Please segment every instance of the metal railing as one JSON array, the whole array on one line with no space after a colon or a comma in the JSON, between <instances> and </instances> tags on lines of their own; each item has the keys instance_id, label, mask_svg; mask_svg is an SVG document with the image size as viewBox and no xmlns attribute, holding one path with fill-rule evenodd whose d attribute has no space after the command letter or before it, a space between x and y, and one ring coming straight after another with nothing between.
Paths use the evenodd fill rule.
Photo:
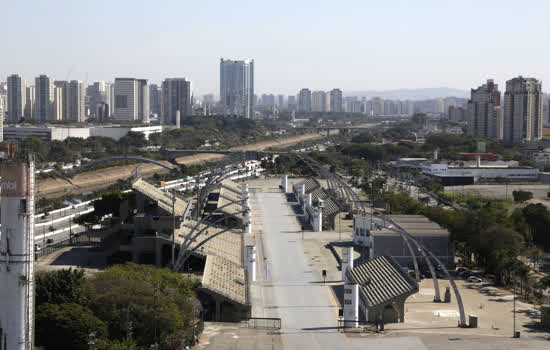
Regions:
<instances>
[{"instance_id":1,"label":"metal railing","mask_svg":"<svg viewBox=\"0 0 550 350\"><path fill-rule=\"evenodd\" d=\"M338 319L338 330L341 332L378 332L379 328L379 323L361 320L357 321L353 321L341 319Z\"/></svg>"},{"instance_id":2,"label":"metal railing","mask_svg":"<svg viewBox=\"0 0 550 350\"><path fill-rule=\"evenodd\" d=\"M259 329L281 329L281 318L263 318L251 317L253 318L248 318L244 320L246 323L248 328Z\"/></svg>"},{"instance_id":3,"label":"metal railing","mask_svg":"<svg viewBox=\"0 0 550 350\"><path fill-rule=\"evenodd\" d=\"M60 249L64 248L68 246L91 245L99 245L101 239L98 237L90 237L84 233L79 235L75 235L68 239L47 245L43 247L38 251L35 250L35 259L52 253Z\"/></svg>"}]
</instances>

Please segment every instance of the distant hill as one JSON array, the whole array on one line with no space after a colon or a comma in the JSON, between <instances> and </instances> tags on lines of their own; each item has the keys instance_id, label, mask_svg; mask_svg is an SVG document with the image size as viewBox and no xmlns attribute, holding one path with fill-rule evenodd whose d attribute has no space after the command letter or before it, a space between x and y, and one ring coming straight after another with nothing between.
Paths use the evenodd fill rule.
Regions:
<instances>
[{"instance_id":1,"label":"distant hill","mask_svg":"<svg viewBox=\"0 0 550 350\"><path fill-rule=\"evenodd\" d=\"M370 98L379 97L386 99L415 100L425 100L430 99L450 97L469 98L470 91L451 88L442 87L440 88L430 88L408 89L402 89L379 91L372 90L366 91L343 91L345 96L354 96Z\"/></svg>"}]
</instances>

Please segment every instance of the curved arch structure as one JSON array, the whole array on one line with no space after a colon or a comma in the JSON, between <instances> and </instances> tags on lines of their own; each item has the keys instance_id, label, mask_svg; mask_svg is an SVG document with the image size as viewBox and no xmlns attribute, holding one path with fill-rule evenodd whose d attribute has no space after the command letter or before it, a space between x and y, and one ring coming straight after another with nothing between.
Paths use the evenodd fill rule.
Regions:
<instances>
[{"instance_id":1,"label":"curved arch structure","mask_svg":"<svg viewBox=\"0 0 550 350\"><path fill-rule=\"evenodd\" d=\"M115 160L136 160L154 164L169 170L173 170L174 168L167 165L158 161L146 158L134 156L114 156L112 157L108 157L96 160L81 166L67 175L69 176L73 176L77 173L85 169L93 166L99 163Z\"/></svg>"}]
</instances>

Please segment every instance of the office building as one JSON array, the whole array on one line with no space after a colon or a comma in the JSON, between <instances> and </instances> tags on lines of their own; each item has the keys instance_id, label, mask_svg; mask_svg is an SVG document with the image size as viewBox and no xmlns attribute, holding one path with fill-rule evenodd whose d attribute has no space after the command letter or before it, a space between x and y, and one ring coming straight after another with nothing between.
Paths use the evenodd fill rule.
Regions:
<instances>
[{"instance_id":1,"label":"office building","mask_svg":"<svg viewBox=\"0 0 550 350\"><path fill-rule=\"evenodd\" d=\"M61 121L64 117L63 113L64 109L64 104L65 104L63 96L64 92L64 88L54 86L54 101L52 105L52 120Z\"/></svg>"},{"instance_id":2,"label":"office building","mask_svg":"<svg viewBox=\"0 0 550 350\"><path fill-rule=\"evenodd\" d=\"M245 60L241 61L225 60L222 58L220 62L220 99L223 111L225 117L230 116L235 117L252 118L254 114L254 60Z\"/></svg>"},{"instance_id":3,"label":"office building","mask_svg":"<svg viewBox=\"0 0 550 350\"><path fill-rule=\"evenodd\" d=\"M277 105L280 110L281 110L285 108L285 102L284 95L278 95L277 98Z\"/></svg>"},{"instance_id":4,"label":"office building","mask_svg":"<svg viewBox=\"0 0 550 350\"><path fill-rule=\"evenodd\" d=\"M21 76L17 74L13 74L7 78L7 96L8 100L7 111L8 112L7 119L8 123L16 123L20 121L24 116L24 112L26 99L25 95L26 91L25 81Z\"/></svg>"},{"instance_id":5,"label":"office building","mask_svg":"<svg viewBox=\"0 0 550 350\"><path fill-rule=\"evenodd\" d=\"M43 123L51 119L52 107L54 98L53 83L52 79L45 75L41 75L35 79L35 115L34 120L39 123Z\"/></svg>"},{"instance_id":6,"label":"office building","mask_svg":"<svg viewBox=\"0 0 550 350\"><path fill-rule=\"evenodd\" d=\"M35 87L33 86L27 86L25 96L26 100L25 101L25 105L24 116L26 120L30 120L34 119L35 105Z\"/></svg>"},{"instance_id":7,"label":"office building","mask_svg":"<svg viewBox=\"0 0 550 350\"><path fill-rule=\"evenodd\" d=\"M0 142L4 141L3 140L3 131L4 121L6 120L7 116L6 105L7 107L7 94L0 94Z\"/></svg>"},{"instance_id":8,"label":"office building","mask_svg":"<svg viewBox=\"0 0 550 350\"><path fill-rule=\"evenodd\" d=\"M178 110L182 122L184 118L192 115L192 99L191 82L183 78L172 78L170 79L165 79L162 85L162 91L161 116L162 124L176 125Z\"/></svg>"},{"instance_id":9,"label":"office building","mask_svg":"<svg viewBox=\"0 0 550 350\"><path fill-rule=\"evenodd\" d=\"M86 89L86 96L88 100L87 104L91 116L96 118L99 120L103 120L110 115L108 115L108 111L111 107L111 84L107 83L103 81L97 81L90 85Z\"/></svg>"},{"instance_id":10,"label":"office building","mask_svg":"<svg viewBox=\"0 0 550 350\"><path fill-rule=\"evenodd\" d=\"M69 86L69 82L67 81L56 81L58 80L54 81L54 89L60 88L60 92L61 110L61 118L58 120L68 120L69 106L69 100L68 96ZM55 91L54 93L54 101L55 99Z\"/></svg>"},{"instance_id":11,"label":"office building","mask_svg":"<svg viewBox=\"0 0 550 350\"><path fill-rule=\"evenodd\" d=\"M314 112L326 112L326 93L323 91L314 91L311 96L311 110Z\"/></svg>"},{"instance_id":12,"label":"office building","mask_svg":"<svg viewBox=\"0 0 550 350\"><path fill-rule=\"evenodd\" d=\"M149 89L150 111L151 115L155 115L158 117L162 116L161 115L161 104L162 96L161 98L162 91L161 87L160 87L156 84L151 84L149 88Z\"/></svg>"},{"instance_id":13,"label":"office building","mask_svg":"<svg viewBox=\"0 0 550 350\"><path fill-rule=\"evenodd\" d=\"M298 112L301 112L308 113L312 111L312 95L310 90L306 88L302 89L301 89L298 95Z\"/></svg>"},{"instance_id":14,"label":"office building","mask_svg":"<svg viewBox=\"0 0 550 350\"><path fill-rule=\"evenodd\" d=\"M296 111L297 107L296 100L296 96L292 95L288 95L290 96L287 96L287 107L289 111Z\"/></svg>"},{"instance_id":15,"label":"office building","mask_svg":"<svg viewBox=\"0 0 550 350\"><path fill-rule=\"evenodd\" d=\"M504 126L503 130L505 142L517 144L529 141L538 140L542 138L543 114L543 96L541 82L533 78L525 78L520 76L507 81L506 84L506 91L504 97Z\"/></svg>"},{"instance_id":16,"label":"office building","mask_svg":"<svg viewBox=\"0 0 550 350\"><path fill-rule=\"evenodd\" d=\"M503 139L503 119L502 110L500 105L501 95L497 84L491 79L484 84L476 89L471 89L471 97L467 105L467 121L468 125L467 129L468 135L477 135L497 140Z\"/></svg>"},{"instance_id":17,"label":"office building","mask_svg":"<svg viewBox=\"0 0 550 350\"><path fill-rule=\"evenodd\" d=\"M85 90L84 85L82 81L73 80L69 82L67 92L67 120L75 122L84 122L86 118L85 109Z\"/></svg>"},{"instance_id":18,"label":"office building","mask_svg":"<svg viewBox=\"0 0 550 350\"><path fill-rule=\"evenodd\" d=\"M148 81L144 79L126 78L116 78L114 85L114 109L113 114L115 119L119 121L134 122L142 122L147 123L149 119L149 92Z\"/></svg>"},{"instance_id":19,"label":"office building","mask_svg":"<svg viewBox=\"0 0 550 350\"><path fill-rule=\"evenodd\" d=\"M330 112L335 113L340 113L343 111L342 108L343 104L342 95L342 91L339 89L332 89L330 92Z\"/></svg>"}]
</instances>

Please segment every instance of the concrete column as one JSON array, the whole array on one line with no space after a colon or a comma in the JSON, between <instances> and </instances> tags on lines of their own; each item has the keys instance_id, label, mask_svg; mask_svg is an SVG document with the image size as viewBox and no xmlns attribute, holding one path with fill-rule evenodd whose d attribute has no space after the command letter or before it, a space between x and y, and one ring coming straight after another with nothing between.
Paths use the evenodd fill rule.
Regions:
<instances>
[{"instance_id":1,"label":"concrete column","mask_svg":"<svg viewBox=\"0 0 550 350\"><path fill-rule=\"evenodd\" d=\"M346 282L349 282L347 277L346 276L346 271L353 268L353 254L354 250L353 247L346 247L342 248L342 261L341 266L342 280Z\"/></svg>"},{"instance_id":2,"label":"concrete column","mask_svg":"<svg viewBox=\"0 0 550 350\"><path fill-rule=\"evenodd\" d=\"M284 193L286 193L288 190L288 177L287 175L283 175L281 183L281 186Z\"/></svg>"},{"instance_id":3,"label":"concrete column","mask_svg":"<svg viewBox=\"0 0 550 350\"><path fill-rule=\"evenodd\" d=\"M306 194L306 201L308 206L311 206L312 204L312 195L313 194L310 193Z\"/></svg>"},{"instance_id":4,"label":"concrete column","mask_svg":"<svg viewBox=\"0 0 550 350\"><path fill-rule=\"evenodd\" d=\"M306 192L305 189L305 184L301 184L300 189L300 195L302 198L303 201L303 196L304 198Z\"/></svg>"},{"instance_id":5,"label":"concrete column","mask_svg":"<svg viewBox=\"0 0 550 350\"><path fill-rule=\"evenodd\" d=\"M322 201L319 205L314 208L313 227L313 231L316 232L322 232L322 224L323 220L322 215Z\"/></svg>"},{"instance_id":6,"label":"concrete column","mask_svg":"<svg viewBox=\"0 0 550 350\"><path fill-rule=\"evenodd\" d=\"M403 301L398 304L394 305L398 313L398 318L399 322L403 323L405 319L404 316L405 311L404 304L405 302Z\"/></svg>"},{"instance_id":7,"label":"concrete column","mask_svg":"<svg viewBox=\"0 0 550 350\"><path fill-rule=\"evenodd\" d=\"M359 285L357 284L346 283L344 286L344 319L346 327L351 328L358 328L359 312Z\"/></svg>"},{"instance_id":8,"label":"concrete column","mask_svg":"<svg viewBox=\"0 0 550 350\"><path fill-rule=\"evenodd\" d=\"M221 318L221 302L220 300L216 298L215 300L216 306L215 320L219 322Z\"/></svg>"}]
</instances>

